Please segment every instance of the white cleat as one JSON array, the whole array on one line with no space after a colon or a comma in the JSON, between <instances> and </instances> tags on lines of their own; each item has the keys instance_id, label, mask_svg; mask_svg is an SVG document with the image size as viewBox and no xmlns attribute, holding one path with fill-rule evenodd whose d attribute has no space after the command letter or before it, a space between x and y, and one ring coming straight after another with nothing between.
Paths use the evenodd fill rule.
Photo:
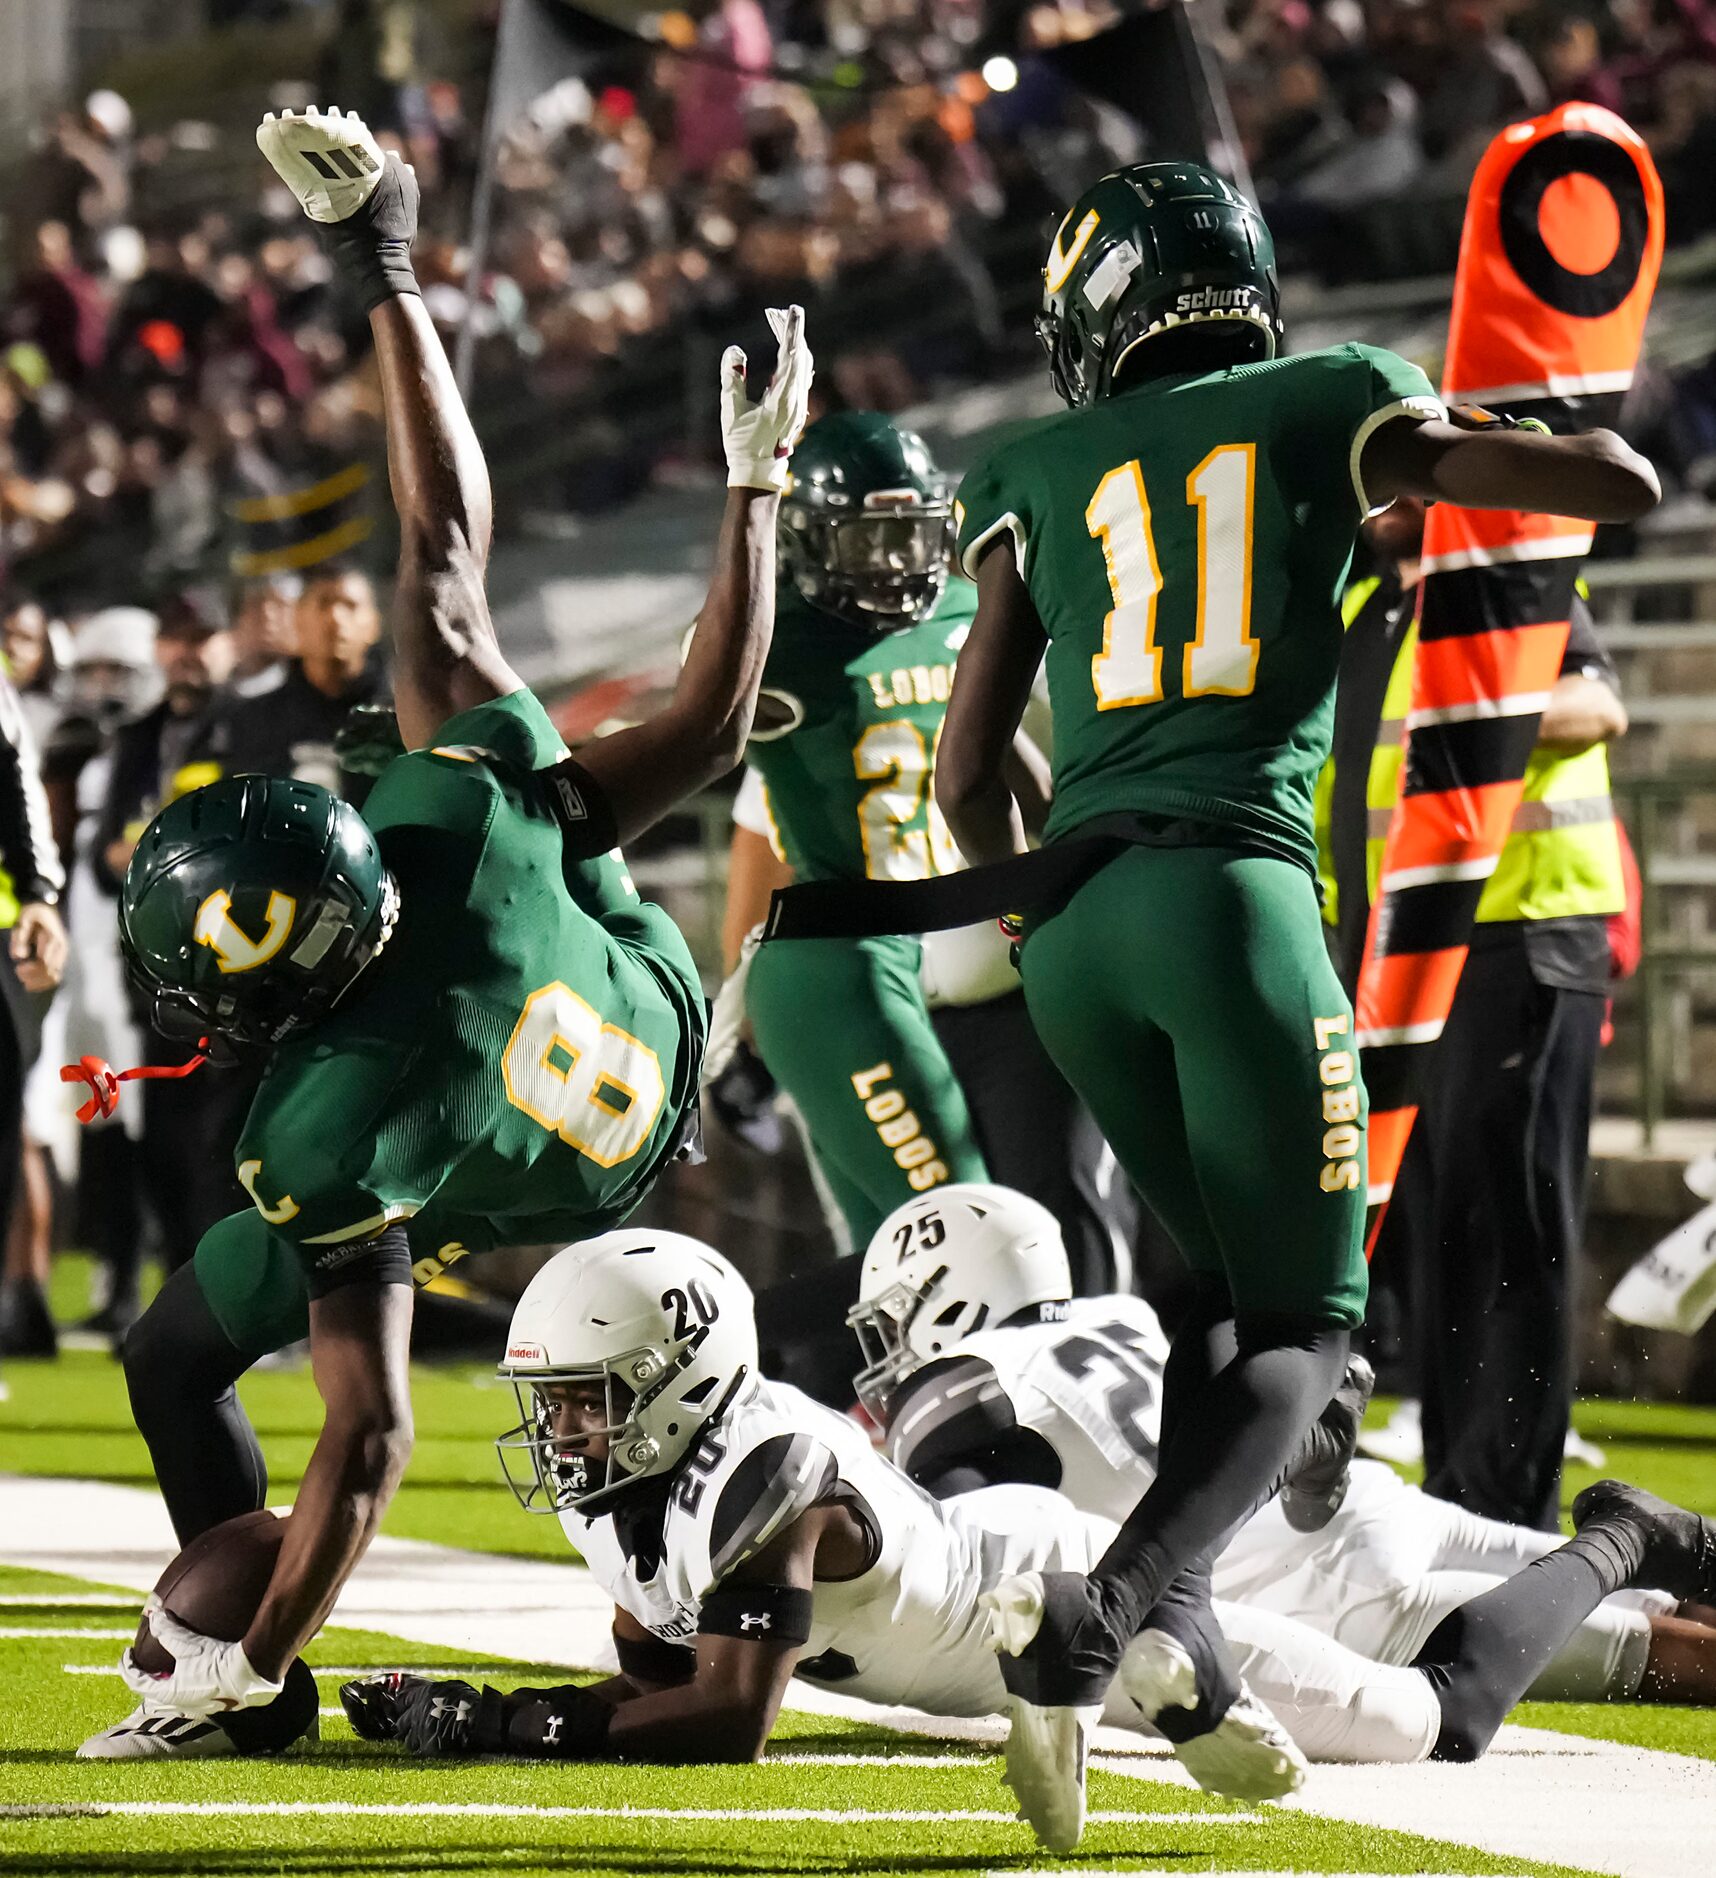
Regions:
<instances>
[{"instance_id":1,"label":"white cleat","mask_svg":"<svg viewBox=\"0 0 1716 1878\"><path fill-rule=\"evenodd\" d=\"M258 147L313 221L329 225L344 221L363 208L386 172L385 156L371 131L357 115L312 107L301 113L267 114L255 133Z\"/></svg>"},{"instance_id":2,"label":"white cleat","mask_svg":"<svg viewBox=\"0 0 1716 1878\"><path fill-rule=\"evenodd\" d=\"M1239 1694L1214 1729L1184 1742L1172 1744L1177 1759L1203 1790L1250 1803L1282 1798L1303 1786L1309 1770L1305 1758L1272 1712L1242 1683ZM1198 1699L1196 1672L1191 1657L1179 1642L1159 1629L1146 1629L1132 1642L1121 1662L1120 1681L1127 1695L1151 1722L1167 1707L1194 1708Z\"/></svg>"},{"instance_id":3,"label":"white cleat","mask_svg":"<svg viewBox=\"0 0 1716 1878\"><path fill-rule=\"evenodd\" d=\"M1100 1715L1100 1708L1040 1707L1012 1695L1006 1704L1011 1726L1004 1752L1006 1782L1019 1802L1019 1813L1047 1849L1061 1854L1074 1850L1085 1826L1087 1761L1090 1732ZM987 1616L988 1640L997 1654L1017 1655L1028 1646L1041 1626L1044 1604L1041 1576L1031 1573L1005 1579L979 1601Z\"/></svg>"},{"instance_id":4,"label":"white cleat","mask_svg":"<svg viewBox=\"0 0 1716 1878\"><path fill-rule=\"evenodd\" d=\"M94 1760L166 1760L235 1757L241 1752L217 1722L144 1703L118 1724L86 1740L77 1751L76 1758ZM319 1738L319 1718L315 1718L301 1740L312 1742Z\"/></svg>"},{"instance_id":5,"label":"white cleat","mask_svg":"<svg viewBox=\"0 0 1716 1878\"><path fill-rule=\"evenodd\" d=\"M237 1752L229 1737L215 1722L143 1704L118 1724L89 1738L77 1749L77 1758L99 1760L194 1759L232 1756Z\"/></svg>"}]
</instances>

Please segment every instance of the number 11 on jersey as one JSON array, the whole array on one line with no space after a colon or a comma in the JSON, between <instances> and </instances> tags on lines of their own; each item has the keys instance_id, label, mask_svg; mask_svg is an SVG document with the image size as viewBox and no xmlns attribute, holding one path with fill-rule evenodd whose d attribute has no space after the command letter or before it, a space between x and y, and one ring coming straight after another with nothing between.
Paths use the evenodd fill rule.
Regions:
<instances>
[{"instance_id":1,"label":"number 11 on jersey","mask_svg":"<svg viewBox=\"0 0 1716 1878\"><path fill-rule=\"evenodd\" d=\"M1255 687L1259 648L1250 631L1252 535L1256 445L1248 443L1217 446L1187 476L1186 501L1198 511L1196 631L1183 650L1181 696L1248 696ZM1134 459L1104 474L1086 510L1087 531L1101 544L1113 606L1104 623L1102 650L1092 658L1092 682L1099 710L1127 708L1163 700L1162 650L1155 644L1157 607L1164 585L1152 528L1151 508L1139 461Z\"/></svg>"}]
</instances>

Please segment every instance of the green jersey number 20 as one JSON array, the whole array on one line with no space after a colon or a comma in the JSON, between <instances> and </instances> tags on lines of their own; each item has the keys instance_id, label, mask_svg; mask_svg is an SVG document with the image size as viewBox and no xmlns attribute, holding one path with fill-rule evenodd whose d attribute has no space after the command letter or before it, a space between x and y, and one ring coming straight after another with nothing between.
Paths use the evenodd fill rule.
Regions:
<instances>
[{"instance_id":1,"label":"green jersey number 20","mask_svg":"<svg viewBox=\"0 0 1716 1878\"><path fill-rule=\"evenodd\" d=\"M1181 696L1248 696L1255 688L1259 648L1251 632L1252 525L1256 462L1256 444L1224 444L1210 451L1186 479L1185 500L1197 510L1198 540L1196 633L1183 650ZM1113 606L1104 623L1102 649L1090 661L1098 710L1122 709L1163 700L1163 653L1155 641L1157 604L1164 583L1153 536L1150 501L1137 458L1104 473L1085 511L1087 530L1101 544Z\"/></svg>"}]
</instances>

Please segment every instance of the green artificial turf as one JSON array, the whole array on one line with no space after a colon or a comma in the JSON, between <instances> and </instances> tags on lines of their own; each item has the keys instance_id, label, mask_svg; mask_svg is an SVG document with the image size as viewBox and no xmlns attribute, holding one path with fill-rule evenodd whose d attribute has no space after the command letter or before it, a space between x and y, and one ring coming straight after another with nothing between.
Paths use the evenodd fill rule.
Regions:
<instances>
[{"instance_id":1,"label":"green artificial turf","mask_svg":"<svg viewBox=\"0 0 1716 1878\"><path fill-rule=\"evenodd\" d=\"M122 1714L126 1698L116 1677L68 1674L64 1665L112 1662L120 1642L76 1633L128 1628L138 1600L117 1592L111 1611L55 1602L88 1584L0 1568L0 1595L39 1594L39 1603L5 1605L5 1626L62 1628L75 1634L51 1639L0 1638L0 1678L12 1697L0 1712L0 1872L115 1874L523 1872L746 1874L772 1872L958 1874L1046 1869L1562 1874L1571 1868L1490 1857L1467 1847L1275 1809L1248 1812L1163 1781L1095 1770L1089 1783L1093 1820L1075 1858L1055 1860L1014 1820L995 1757L980 1748L786 1712L761 1765L674 1768L423 1761L354 1738L342 1717L324 1717L322 1742L273 1760L171 1764L78 1762L70 1754L77 1741ZM307 1653L312 1665L473 1665L502 1686L565 1672L434 1649L364 1632L331 1628ZM137 1804L202 1809L137 1817L100 1808ZM754 1817L777 1809L854 1815L837 1821ZM329 1809L256 1815L206 1809L262 1805ZM501 1814L419 1811L447 1807L525 1809ZM839 1758L882 1753L887 1764L839 1765ZM648 1811L700 1811L704 1818L649 1818ZM337 1701L335 1683L322 1682L324 1704ZM903 1821L868 1816L897 1812L926 1816ZM548 1809L594 1809L581 1816L557 1816ZM402 1808L382 1817L353 1808Z\"/></svg>"}]
</instances>

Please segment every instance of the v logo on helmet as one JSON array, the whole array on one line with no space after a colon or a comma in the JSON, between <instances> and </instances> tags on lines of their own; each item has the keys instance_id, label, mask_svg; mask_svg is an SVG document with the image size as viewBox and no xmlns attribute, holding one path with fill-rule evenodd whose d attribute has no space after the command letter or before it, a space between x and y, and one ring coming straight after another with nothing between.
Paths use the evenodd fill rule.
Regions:
<instances>
[{"instance_id":1,"label":"v logo on helmet","mask_svg":"<svg viewBox=\"0 0 1716 1878\"><path fill-rule=\"evenodd\" d=\"M266 915L266 930L260 939L253 940L232 918L230 894L225 890L216 890L199 907L193 927L194 941L215 951L222 974L245 973L260 967L280 951L291 931L296 909L296 898L277 891L270 892Z\"/></svg>"},{"instance_id":2,"label":"v logo on helmet","mask_svg":"<svg viewBox=\"0 0 1716 1878\"><path fill-rule=\"evenodd\" d=\"M1063 250L1061 238L1066 226L1065 219L1057 231L1044 270L1046 291L1052 294L1060 291L1095 232L1100 220L1099 212L1092 208L1082 218L1074 235L1070 250Z\"/></svg>"}]
</instances>

